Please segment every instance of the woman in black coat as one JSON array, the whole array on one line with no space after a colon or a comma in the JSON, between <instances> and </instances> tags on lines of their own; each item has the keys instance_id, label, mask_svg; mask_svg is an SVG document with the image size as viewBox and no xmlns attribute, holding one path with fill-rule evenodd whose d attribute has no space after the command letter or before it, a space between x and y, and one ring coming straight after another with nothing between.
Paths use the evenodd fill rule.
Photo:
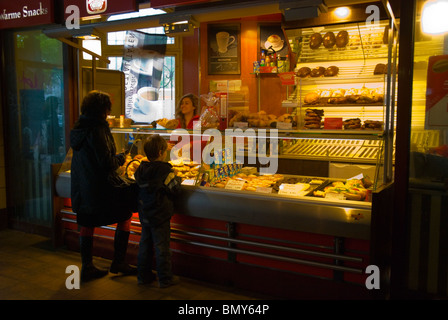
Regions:
<instances>
[{"instance_id":1,"label":"woman in black coat","mask_svg":"<svg viewBox=\"0 0 448 320\"><path fill-rule=\"evenodd\" d=\"M114 258L109 272L115 273L136 274L136 268L130 266L125 263L125 259L129 237L132 212L125 194L120 194L123 189L113 187L111 181L121 181L116 171L125 161L124 154L116 154L115 144L106 119L111 110L111 101L108 94L98 91L92 91L84 99L81 106L81 115L71 131L70 142L73 153L71 168L71 190L72 208L77 216L77 222L80 227L80 250L82 262L81 280L86 281L106 275L107 271L97 269L92 262L93 235L95 227L108 225L117 223L114 242Z\"/></svg>"}]
</instances>

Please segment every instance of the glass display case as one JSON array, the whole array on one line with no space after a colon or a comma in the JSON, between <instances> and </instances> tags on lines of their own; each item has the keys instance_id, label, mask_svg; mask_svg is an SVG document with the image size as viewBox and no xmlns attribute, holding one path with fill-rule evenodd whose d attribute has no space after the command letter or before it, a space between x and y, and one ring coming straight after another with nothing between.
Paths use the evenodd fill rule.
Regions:
<instances>
[{"instance_id":1,"label":"glass display case","mask_svg":"<svg viewBox=\"0 0 448 320\"><path fill-rule=\"evenodd\" d=\"M370 262L370 242L372 238L372 223L377 199L382 191L392 180L394 140L394 90L396 63L396 28L386 28L386 21L372 26L357 24L345 24L321 27L285 30L293 55L295 83L281 87L284 92L261 92L258 112L250 112L239 109L228 115L228 129L177 130L145 126L111 127L118 152L129 150L125 165L119 169L121 174L131 178L141 162L146 161L143 146L146 139L158 133L171 143L172 147L167 159L182 179L182 194L176 198L176 213L172 221L172 237L176 251L190 258L199 256L209 262L215 258L221 261L232 262L238 261L268 268L316 275L320 277L345 280L365 284L363 271ZM57 197L70 198L70 176L68 164L63 164L56 180ZM286 98L285 108L276 115L267 114L263 107L263 97L268 94ZM326 48L323 41L330 31L337 40L341 31L345 35L344 46ZM66 223L75 223L71 210L67 207L61 211ZM321 34L322 41L318 47L310 47L311 37L317 33ZM138 216L134 215L134 233L139 234ZM296 248L305 249L306 258L293 252ZM264 81L264 75L255 75L260 82ZM185 148L179 147L179 139L185 143ZM311 72L324 72L314 77ZM328 68L333 74L324 76ZM281 262L272 264L271 259Z\"/></svg>"},{"instance_id":2,"label":"glass display case","mask_svg":"<svg viewBox=\"0 0 448 320\"><path fill-rule=\"evenodd\" d=\"M372 204L372 194L391 181L391 171L393 167L394 94L395 69L396 29L390 29L387 21L373 24L341 24L322 27L285 30L293 54L296 83L284 87L288 94L288 112L292 105L292 112L279 116L269 115L261 110L257 113L235 112L229 120L229 127L226 131L212 130L171 130L148 126L112 127L118 151L129 150L125 165L120 169L122 174L132 178L140 162L144 160L143 143L151 134L159 134L169 140L173 148L167 158L183 181L185 197L178 207L178 212L201 217L236 222L246 222L259 225L307 231L365 239L369 239ZM182 156L176 148L180 136L187 141L201 140L208 144L199 150L199 157ZM324 229L321 220L326 221Z\"/></svg>"}]
</instances>

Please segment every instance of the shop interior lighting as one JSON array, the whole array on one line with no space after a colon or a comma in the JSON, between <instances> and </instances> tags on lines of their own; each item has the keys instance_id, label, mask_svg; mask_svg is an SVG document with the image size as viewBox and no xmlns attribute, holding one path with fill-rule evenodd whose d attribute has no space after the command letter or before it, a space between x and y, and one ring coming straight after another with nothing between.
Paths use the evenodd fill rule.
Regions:
<instances>
[{"instance_id":1,"label":"shop interior lighting","mask_svg":"<svg viewBox=\"0 0 448 320\"><path fill-rule=\"evenodd\" d=\"M435 1L429 1L424 4L422 14L421 21L422 31L428 34L439 35L448 32L448 20L446 16L448 9L448 0L437 0Z\"/></svg>"},{"instance_id":2,"label":"shop interior lighting","mask_svg":"<svg viewBox=\"0 0 448 320\"><path fill-rule=\"evenodd\" d=\"M82 47L90 51L95 53L100 56L101 56L102 52L101 47L101 42L100 38L93 36L83 36L82 39ZM84 51L83 54L83 59L86 60L92 60L92 55Z\"/></svg>"},{"instance_id":3,"label":"shop interior lighting","mask_svg":"<svg viewBox=\"0 0 448 320\"><path fill-rule=\"evenodd\" d=\"M182 33L186 34L190 34L198 24L191 15L187 15L183 14L184 15L171 15L161 16L159 20L159 24L163 25L165 34L178 34Z\"/></svg>"},{"instance_id":4,"label":"shop interior lighting","mask_svg":"<svg viewBox=\"0 0 448 320\"><path fill-rule=\"evenodd\" d=\"M347 18L350 14L350 9L347 7L339 7L334 10L334 14L337 15L335 16L341 19Z\"/></svg>"},{"instance_id":5,"label":"shop interior lighting","mask_svg":"<svg viewBox=\"0 0 448 320\"><path fill-rule=\"evenodd\" d=\"M102 16L100 15L93 15L89 16L81 17L82 22L83 21L86 21L98 19L101 19Z\"/></svg>"}]
</instances>

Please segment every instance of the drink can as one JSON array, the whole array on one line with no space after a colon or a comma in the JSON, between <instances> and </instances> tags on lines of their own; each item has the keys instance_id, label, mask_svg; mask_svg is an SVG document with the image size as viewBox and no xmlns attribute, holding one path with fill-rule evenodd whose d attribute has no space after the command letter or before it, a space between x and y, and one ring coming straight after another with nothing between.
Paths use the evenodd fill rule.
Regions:
<instances>
[{"instance_id":1,"label":"drink can","mask_svg":"<svg viewBox=\"0 0 448 320\"><path fill-rule=\"evenodd\" d=\"M258 61L254 61L253 63L254 73L260 73L260 65Z\"/></svg>"}]
</instances>

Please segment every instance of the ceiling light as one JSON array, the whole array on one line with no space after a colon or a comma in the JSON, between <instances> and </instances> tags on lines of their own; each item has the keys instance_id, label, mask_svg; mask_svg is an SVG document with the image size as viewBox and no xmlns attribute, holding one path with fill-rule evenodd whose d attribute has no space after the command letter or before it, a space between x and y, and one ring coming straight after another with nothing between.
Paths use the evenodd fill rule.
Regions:
<instances>
[{"instance_id":1,"label":"ceiling light","mask_svg":"<svg viewBox=\"0 0 448 320\"><path fill-rule=\"evenodd\" d=\"M421 20L422 30L425 33L432 34L436 35L448 32L448 20L446 14L448 11L448 0L438 0L434 1L429 1L424 4L422 14Z\"/></svg>"},{"instance_id":2,"label":"ceiling light","mask_svg":"<svg viewBox=\"0 0 448 320\"><path fill-rule=\"evenodd\" d=\"M346 18L348 17L350 13L350 9L347 7L339 7L335 9L334 13L337 17L343 19L341 18Z\"/></svg>"}]
</instances>

